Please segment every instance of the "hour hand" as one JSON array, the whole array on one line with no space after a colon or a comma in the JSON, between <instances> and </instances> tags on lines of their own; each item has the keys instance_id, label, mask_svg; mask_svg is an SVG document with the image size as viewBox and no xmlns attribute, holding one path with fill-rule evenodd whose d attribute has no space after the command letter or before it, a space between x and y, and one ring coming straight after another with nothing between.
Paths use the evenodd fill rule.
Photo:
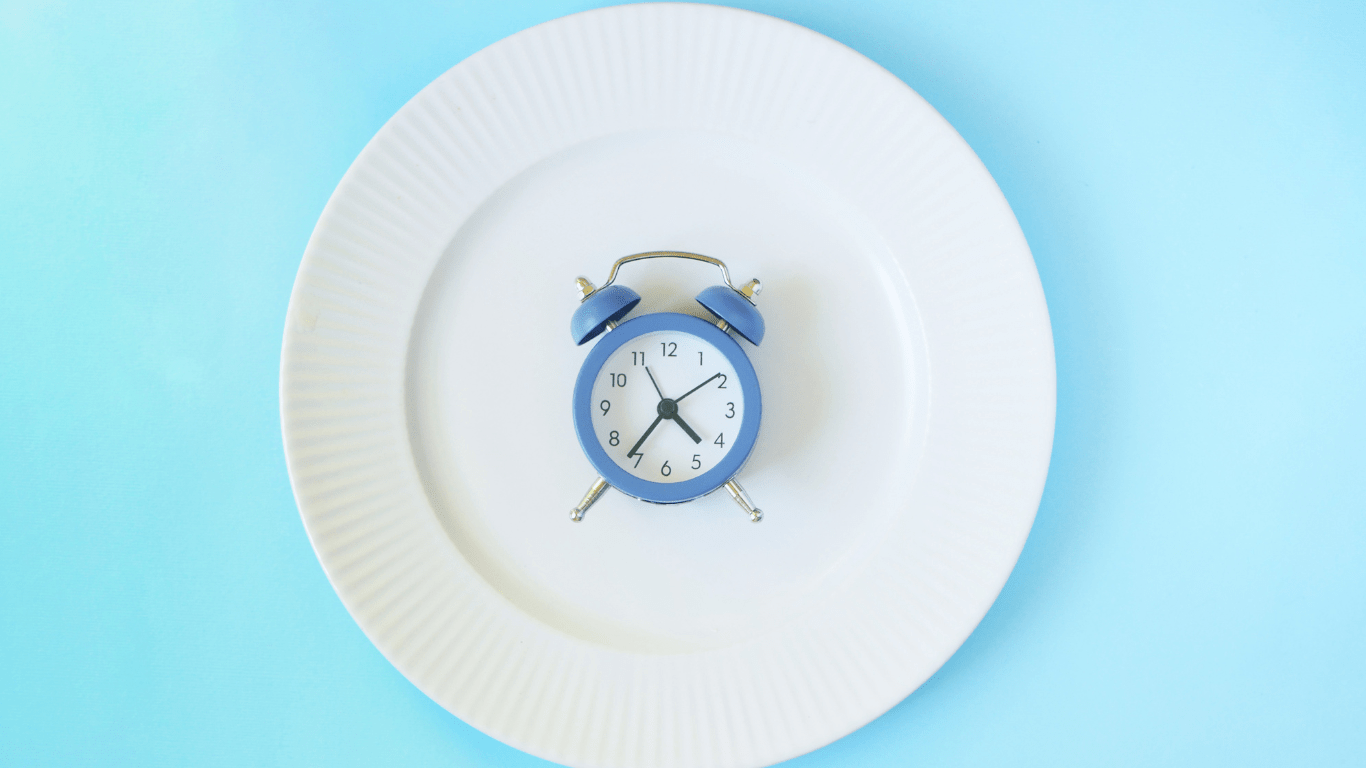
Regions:
<instances>
[{"instance_id":1,"label":"hour hand","mask_svg":"<svg viewBox=\"0 0 1366 768\"><path fill-rule=\"evenodd\" d=\"M676 413L672 418L685 432L695 443L700 443L702 438L678 415Z\"/></svg>"},{"instance_id":2,"label":"hour hand","mask_svg":"<svg viewBox=\"0 0 1366 768\"><path fill-rule=\"evenodd\" d=\"M659 419L670 419L674 421L693 439L695 443L700 443L701 439L694 430L686 424L679 415L678 410L677 401L669 399L660 400L657 410L659 415Z\"/></svg>"}]
</instances>

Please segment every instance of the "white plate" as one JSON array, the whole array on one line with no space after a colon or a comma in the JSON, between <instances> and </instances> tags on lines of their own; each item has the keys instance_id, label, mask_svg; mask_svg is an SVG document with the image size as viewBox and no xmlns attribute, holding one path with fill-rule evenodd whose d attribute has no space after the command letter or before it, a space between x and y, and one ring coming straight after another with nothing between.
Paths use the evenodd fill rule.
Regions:
<instances>
[{"instance_id":1,"label":"white plate","mask_svg":"<svg viewBox=\"0 0 1366 768\"><path fill-rule=\"evenodd\" d=\"M459 718L522 750L573 766L755 766L818 748L874 719L916 688L955 651L988 609L1011 570L1032 523L1047 470L1054 417L1054 371L1048 315L1031 255L1006 201L971 150L934 110L893 76L844 46L793 24L747 12L702 5L632 5L577 14L510 36L451 69L405 105L360 154L328 203L305 253L287 317L281 373L282 422L290 474L305 525L328 577L364 632L406 677ZM595 476L572 435L569 392L585 352L568 339L577 274L600 282L617 256L653 249L693 250L726 259L738 280L761 277L768 338L752 352L766 407L757 449L740 477L767 517L756 526L722 493L672 508L647 505L610 491L579 525L566 517ZM627 266L620 279L644 295L642 311L701 311L690 297L717 278L708 267L668 261Z\"/></svg>"}]
</instances>

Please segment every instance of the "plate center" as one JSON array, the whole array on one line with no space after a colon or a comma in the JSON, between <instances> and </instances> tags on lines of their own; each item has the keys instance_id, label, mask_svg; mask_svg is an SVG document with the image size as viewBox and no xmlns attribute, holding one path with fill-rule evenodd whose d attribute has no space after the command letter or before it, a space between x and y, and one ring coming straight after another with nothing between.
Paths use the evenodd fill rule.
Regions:
<instances>
[{"instance_id":1,"label":"plate center","mask_svg":"<svg viewBox=\"0 0 1366 768\"><path fill-rule=\"evenodd\" d=\"M426 492L453 545L490 585L527 614L581 639L635 652L674 653L731 645L776 630L817 605L863 568L892 517L906 509L919 458L928 399L922 335L913 297L881 236L867 219L797 161L734 138L700 131L653 131L615 134L553 154L500 188L464 223L434 271L415 319L405 382L409 431ZM571 342L568 321L577 304L576 275L602 283L613 260L630 253L665 249L695 251L725 260L737 284L756 276L764 282L758 304L769 329L761 347L740 342L756 368L765 401L763 421L755 452L737 477L766 516L754 525L723 491L681 505L650 505L609 490L577 525L568 515L596 476L575 440L570 409L574 382L588 349ZM676 310L711 319L692 298L721 275L707 264L655 259L625 266L617 279L644 297L632 315Z\"/></svg>"}]
</instances>

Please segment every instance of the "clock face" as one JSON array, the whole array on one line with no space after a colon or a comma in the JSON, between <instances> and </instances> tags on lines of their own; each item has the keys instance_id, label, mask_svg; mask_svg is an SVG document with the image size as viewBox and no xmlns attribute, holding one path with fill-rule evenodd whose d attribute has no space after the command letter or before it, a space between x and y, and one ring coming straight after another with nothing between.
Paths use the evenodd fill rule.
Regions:
<instances>
[{"instance_id":1,"label":"clock face","mask_svg":"<svg viewBox=\"0 0 1366 768\"><path fill-rule=\"evenodd\" d=\"M738 375L727 357L708 341L684 331L666 330L642 334L617 348L600 368L592 388L591 416L594 433L603 450L619 467L637 478L658 483L678 483L700 476L720 464L736 442L744 416L745 398Z\"/></svg>"}]
</instances>

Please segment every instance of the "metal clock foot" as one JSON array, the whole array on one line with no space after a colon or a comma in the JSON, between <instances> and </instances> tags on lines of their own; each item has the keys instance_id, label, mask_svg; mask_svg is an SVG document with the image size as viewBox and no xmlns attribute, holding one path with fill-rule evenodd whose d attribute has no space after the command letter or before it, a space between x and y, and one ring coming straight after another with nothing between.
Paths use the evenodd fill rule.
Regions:
<instances>
[{"instance_id":1,"label":"metal clock foot","mask_svg":"<svg viewBox=\"0 0 1366 768\"><path fill-rule=\"evenodd\" d=\"M763 517L763 511L754 507L745 490L740 486L738 482L732 479L723 486L735 501L750 517L751 521L757 523L761 521Z\"/></svg>"},{"instance_id":2,"label":"metal clock foot","mask_svg":"<svg viewBox=\"0 0 1366 768\"><path fill-rule=\"evenodd\" d=\"M577 522L581 521L588 508L592 506L609 486L605 479L598 477L580 502L578 506L571 510L570 517L572 521Z\"/></svg>"}]
</instances>

